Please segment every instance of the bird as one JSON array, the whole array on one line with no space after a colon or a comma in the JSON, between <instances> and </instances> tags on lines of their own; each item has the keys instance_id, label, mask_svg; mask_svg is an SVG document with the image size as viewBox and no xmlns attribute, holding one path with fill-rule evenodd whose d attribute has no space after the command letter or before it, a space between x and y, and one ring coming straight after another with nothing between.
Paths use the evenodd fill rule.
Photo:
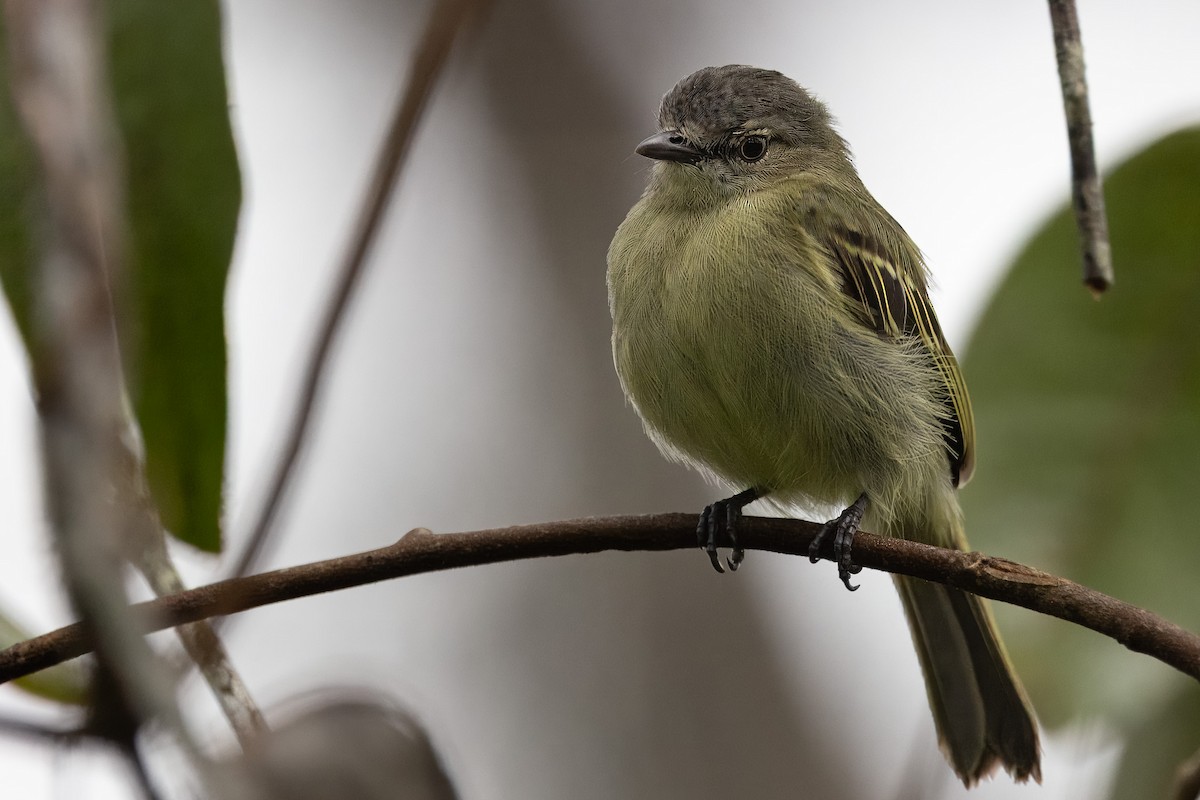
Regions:
<instances>
[{"instance_id":1,"label":"bird","mask_svg":"<svg viewBox=\"0 0 1200 800\"><path fill-rule=\"evenodd\" d=\"M614 364L623 390L660 452L739 492L705 508L698 521L698 540L719 573L718 544L732 545L725 564L735 571L745 558L735 533L744 506L762 498L781 507L844 507L809 550L814 562L826 536L831 537L840 579L851 589L853 535L861 526L885 535L963 550L968 547L957 493L975 471L975 427L964 378L930 304L925 258L906 232L867 190L825 104L781 72L742 65L703 68L680 80L661 100L657 130L635 148L654 162L643 194L617 229L606 256ZM952 587L894 575L920 663L941 751L967 787L1003 768L1017 781L1041 780L1038 728L1030 702L1015 674L985 600Z\"/></svg>"}]
</instances>

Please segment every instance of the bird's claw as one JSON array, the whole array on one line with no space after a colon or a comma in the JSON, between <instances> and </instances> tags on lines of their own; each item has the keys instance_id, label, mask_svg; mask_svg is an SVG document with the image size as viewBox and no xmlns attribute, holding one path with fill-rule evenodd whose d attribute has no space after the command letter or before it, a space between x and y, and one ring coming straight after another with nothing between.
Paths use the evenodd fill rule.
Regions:
<instances>
[{"instance_id":1,"label":"bird's claw","mask_svg":"<svg viewBox=\"0 0 1200 800\"><path fill-rule=\"evenodd\" d=\"M714 569L719 573L723 574L726 570L722 567L718 547L718 533L715 518L719 511L717 502L705 507L700 516L697 528L697 535L698 543L708 556Z\"/></svg>"},{"instance_id":2,"label":"bird's claw","mask_svg":"<svg viewBox=\"0 0 1200 800\"><path fill-rule=\"evenodd\" d=\"M739 545L736 533L737 524L742 515L742 508L759 497L760 493L757 489L749 489L729 498L712 503L704 509L700 516L697 528L698 543L708 556L715 570L719 573L725 573L717 548L723 545L731 548L730 555L724 560L730 572L736 572L745 557L745 550Z\"/></svg>"},{"instance_id":3,"label":"bird's claw","mask_svg":"<svg viewBox=\"0 0 1200 800\"><path fill-rule=\"evenodd\" d=\"M735 546L732 550L729 557L727 557L726 562L730 571L736 571L744 559L745 555L745 552L743 548Z\"/></svg>"},{"instance_id":4,"label":"bird's claw","mask_svg":"<svg viewBox=\"0 0 1200 800\"><path fill-rule=\"evenodd\" d=\"M854 536L858 530L866 507L867 498L864 493L850 506L843 511L836 519L828 521L810 545L809 550L810 562L815 563L821 559L820 552L822 545L830 533L834 534L832 545L833 559L838 566L838 577L849 591L856 591L860 586L850 584L850 576L861 571L862 567L853 562L851 551Z\"/></svg>"}]
</instances>

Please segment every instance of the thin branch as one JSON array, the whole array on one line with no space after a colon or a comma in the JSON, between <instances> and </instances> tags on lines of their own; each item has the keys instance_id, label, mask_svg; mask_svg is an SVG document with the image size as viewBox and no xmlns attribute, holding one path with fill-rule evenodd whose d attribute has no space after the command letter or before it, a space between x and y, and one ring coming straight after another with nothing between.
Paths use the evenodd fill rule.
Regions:
<instances>
[{"instance_id":1,"label":"thin branch","mask_svg":"<svg viewBox=\"0 0 1200 800\"><path fill-rule=\"evenodd\" d=\"M0 734L36 740L53 744L72 744L86 737L87 733L85 729L77 726L68 728L55 727L22 719L4 716L0 716Z\"/></svg>"},{"instance_id":2,"label":"thin branch","mask_svg":"<svg viewBox=\"0 0 1200 800\"><path fill-rule=\"evenodd\" d=\"M161 800L161 796L154 784L147 761L146 755L139 746L136 737L115 744L118 750L124 755L132 777L139 788L144 800Z\"/></svg>"},{"instance_id":3,"label":"thin branch","mask_svg":"<svg viewBox=\"0 0 1200 800\"><path fill-rule=\"evenodd\" d=\"M451 534L433 534L423 529L414 530L392 545L367 552L220 582L132 607L144 631L152 631L289 600L415 574L522 559L607 551L659 551L695 548L695 516L690 513L584 519ZM852 544L854 561L865 567L926 579L1073 622L1113 638L1135 652L1145 653L1200 681L1200 637L1149 612L1069 581L1004 559L860 533ZM84 629L76 623L0 651L0 684L89 652L90 645ZM747 548L803 556L822 526L805 521L746 517L738 528L739 542Z\"/></svg>"},{"instance_id":4,"label":"thin branch","mask_svg":"<svg viewBox=\"0 0 1200 800\"><path fill-rule=\"evenodd\" d=\"M1084 283L1097 298L1112 285L1114 277L1103 192L1096 161L1080 28L1074 0L1049 0L1056 54L1067 121L1072 165L1072 190L1074 210L1081 239Z\"/></svg>"},{"instance_id":5,"label":"thin branch","mask_svg":"<svg viewBox=\"0 0 1200 800\"><path fill-rule=\"evenodd\" d=\"M142 463L128 443L141 439L127 406L118 350L113 295L120 294L124 230L120 148L104 66L103 6L91 0L45 3L34 0L10 0L5 7L14 99L30 142L38 156L46 193L43 253L33 285L37 305L32 350L46 476L47 498L67 586L76 609L102 640L101 674L111 679L115 692L93 692L94 719L106 719L120 736L133 736L138 724L154 716L165 723L194 762L200 758L174 702L174 677L129 622L124 584L125 556L137 550L139 565L158 593L169 594L184 589L164 547L163 533L146 488ZM179 634L209 681L241 740L266 726L207 623L179 628ZM126 754L140 759L134 742L124 742Z\"/></svg>"},{"instance_id":6,"label":"thin branch","mask_svg":"<svg viewBox=\"0 0 1200 800\"><path fill-rule=\"evenodd\" d=\"M200 757L174 701L174 687L168 674L129 617L123 582L123 533L128 522L127 508L112 500L114 477L122 460L120 433L125 422L124 392L111 293L120 280L124 223L119 148L105 76L102 8L90 0L45 3L34 0L9 0L4 6L12 92L23 127L37 155L45 192L43 251L32 279L35 324L31 352L37 395L48 510L70 599L99 643L100 678L111 680L112 692L94 693L93 713L110 721L117 736L131 737L142 722L155 718L167 728L194 763Z\"/></svg>"},{"instance_id":7,"label":"thin branch","mask_svg":"<svg viewBox=\"0 0 1200 800\"><path fill-rule=\"evenodd\" d=\"M208 685L243 749L249 746L250 742L269 729L262 713L241 676L235 668L221 639L208 620L177 627L176 632L184 648ZM147 529L140 534L142 549L135 560L137 567L156 595L162 597L186 591L186 587L166 547L165 534L147 496L142 497L143 517Z\"/></svg>"},{"instance_id":8,"label":"thin branch","mask_svg":"<svg viewBox=\"0 0 1200 800\"><path fill-rule=\"evenodd\" d=\"M89 739L94 734L85 727L53 727L20 719L0 716L0 734L30 739L43 743L58 746L72 746ZM132 743L126 742L120 749L127 758L132 774L142 791L143 796L149 800L157 800L159 795L153 785L143 756Z\"/></svg>"},{"instance_id":9,"label":"thin branch","mask_svg":"<svg viewBox=\"0 0 1200 800\"><path fill-rule=\"evenodd\" d=\"M483 0L439 0L434 8L414 56L406 89L397 105L386 137L382 145L355 229L338 271L338 280L327 306L321 326L309 356L297 406L263 503L244 550L231 571L236 577L252 571L266 543L304 443L334 342L354 291L359 282L423 110L458 32Z\"/></svg>"}]
</instances>

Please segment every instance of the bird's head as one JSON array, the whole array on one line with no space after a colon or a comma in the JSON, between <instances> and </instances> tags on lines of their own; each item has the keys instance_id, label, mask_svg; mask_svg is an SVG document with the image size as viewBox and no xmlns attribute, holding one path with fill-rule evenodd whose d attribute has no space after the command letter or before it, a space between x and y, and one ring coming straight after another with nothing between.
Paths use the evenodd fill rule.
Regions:
<instances>
[{"instance_id":1,"label":"bird's head","mask_svg":"<svg viewBox=\"0 0 1200 800\"><path fill-rule=\"evenodd\" d=\"M758 190L797 173L841 168L850 163L846 143L835 131L826 107L803 88L779 72L738 65L703 68L680 81L663 99L659 115L659 131L639 144L636 153L659 161L656 179L723 196Z\"/></svg>"}]
</instances>

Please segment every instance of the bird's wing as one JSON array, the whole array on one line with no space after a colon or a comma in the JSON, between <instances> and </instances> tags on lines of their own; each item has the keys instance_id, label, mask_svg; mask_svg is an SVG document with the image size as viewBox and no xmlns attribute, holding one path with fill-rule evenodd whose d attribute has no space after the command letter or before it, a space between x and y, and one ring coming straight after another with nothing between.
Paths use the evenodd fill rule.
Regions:
<instances>
[{"instance_id":1,"label":"bird's wing","mask_svg":"<svg viewBox=\"0 0 1200 800\"><path fill-rule=\"evenodd\" d=\"M947 389L947 414L942 422L955 486L965 485L974 469L975 434L972 409L960 368L945 339L927 294L919 253L896 224L897 235L903 238L910 252L900 252L886 246L877 238L849 224L826 228L815 235L833 259L840 274L843 291L864 310L864 322L883 337L917 336L929 351Z\"/></svg>"}]
</instances>

